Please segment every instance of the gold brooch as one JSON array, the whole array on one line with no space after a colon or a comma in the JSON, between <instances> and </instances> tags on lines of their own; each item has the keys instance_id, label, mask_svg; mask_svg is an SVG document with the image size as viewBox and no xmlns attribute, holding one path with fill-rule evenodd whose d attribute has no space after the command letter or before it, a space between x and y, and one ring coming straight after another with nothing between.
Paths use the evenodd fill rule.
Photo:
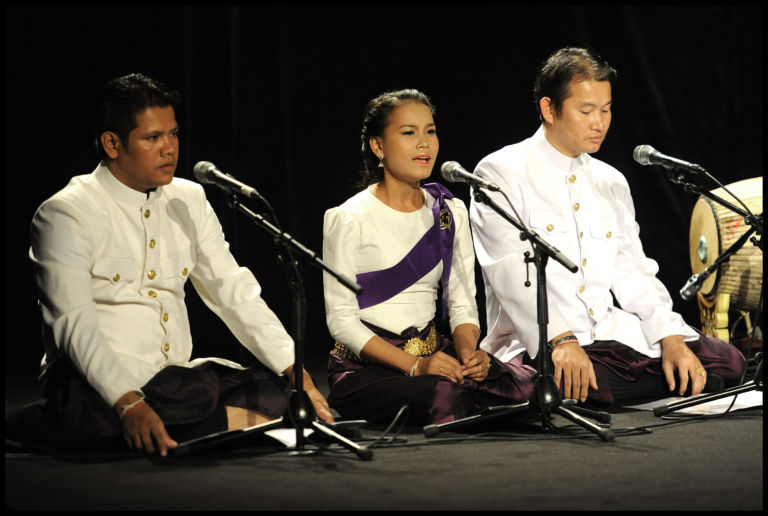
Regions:
<instances>
[{"instance_id":1,"label":"gold brooch","mask_svg":"<svg viewBox=\"0 0 768 516\"><path fill-rule=\"evenodd\" d=\"M450 228L452 221L452 217L450 212L448 209L444 209L439 212L440 226L440 230L446 230Z\"/></svg>"}]
</instances>

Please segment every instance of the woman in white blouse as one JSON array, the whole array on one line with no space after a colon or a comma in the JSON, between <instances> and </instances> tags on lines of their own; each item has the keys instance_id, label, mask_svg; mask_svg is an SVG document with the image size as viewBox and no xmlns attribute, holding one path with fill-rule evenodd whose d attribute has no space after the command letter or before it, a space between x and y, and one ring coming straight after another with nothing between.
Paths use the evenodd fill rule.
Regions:
<instances>
[{"instance_id":1,"label":"woman in white blouse","mask_svg":"<svg viewBox=\"0 0 768 516\"><path fill-rule=\"evenodd\" d=\"M364 290L358 297L326 273L323 280L328 329L336 342L329 359L329 402L343 417L385 422L393 418L402 405L408 405L410 424L435 424L462 418L490 405L526 401L530 392L532 368L502 364L477 347L480 331L475 295L474 255L465 204L438 183L421 184L432 173L439 147L434 120L434 108L427 96L415 89L384 93L369 102L362 127L363 190L325 214L323 257L337 272L355 278ZM444 338L436 328L436 304L440 285L443 289L441 316L448 322L452 339Z\"/></svg>"}]
</instances>

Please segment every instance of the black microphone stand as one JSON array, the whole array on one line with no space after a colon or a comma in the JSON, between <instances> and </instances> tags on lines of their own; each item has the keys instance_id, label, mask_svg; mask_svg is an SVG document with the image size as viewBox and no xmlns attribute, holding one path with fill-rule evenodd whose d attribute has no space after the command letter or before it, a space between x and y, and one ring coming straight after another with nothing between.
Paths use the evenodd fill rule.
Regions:
<instances>
[{"instance_id":1,"label":"black microphone stand","mask_svg":"<svg viewBox=\"0 0 768 516\"><path fill-rule=\"evenodd\" d=\"M295 429L296 435L295 455L309 453L305 448L306 439L304 429L312 429L355 453L363 460L371 460L373 455L370 449L363 447L339 434L328 424L317 419L314 407L303 387L304 357L303 353L306 312L306 298L302 278L292 251L297 251L310 263L326 270L345 286L357 294L362 293L362 288L341 275L324 262L313 252L295 240L292 236L240 203L236 195L230 194L227 198L228 205L246 215L250 220L273 236L276 244L284 247L288 256L287 260L280 256L279 261L289 273L289 281L292 294L293 334L295 358L292 371L294 379L289 395L288 404L282 417L266 423L241 430L221 432L194 440L197 447L229 448L239 443L253 442L270 430L281 428Z\"/></svg>"},{"instance_id":2,"label":"black microphone stand","mask_svg":"<svg viewBox=\"0 0 768 516\"><path fill-rule=\"evenodd\" d=\"M550 356L547 343L548 307L546 284L546 266L549 257L553 258L573 273L579 269L558 250L547 243L508 214L479 189L473 188L474 199L489 206L506 220L521 231L520 239L531 241L534 252L533 258L526 251L524 261L535 265L537 273L537 319L539 330L539 349L537 357L538 365L532 392L528 401L522 404L488 407L476 415L441 424L428 425L423 428L425 436L431 437L443 431L456 427L520 413L540 413L543 428L548 430L552 428L551 415L555 412L598 435L604 441L615 441L615 436L611 431L581 416L586 416L604 423L610 423L610 415L604 412L598 412L575 406L575 400L564 401L552 374L549 370Z\"/></svg>"},{"instance_id":3,"label":"black microphone stand","mask_svg":"<svg viewBox=\"0 0 768 516\"><path fill-rule=\"evenodd\" d=\"M685 173L669 171L668 176L671 181L682 186L686 192L692 192L709 198L743 217L745 222L750 228L735 242L711 265L701 273L700 277L706 278L710 275L723 263L727 261L749 240L762 251L762 214L756 215L750 213L721 198L698 185L685 181ZM762 353L757 353L755 357L757 364L753 380L718 392L698 396L692 399L679 401L655 407L653 411L655 416L661 416L673 411L687 408L753 390L763 391L762 364ZM757 327L761 324L762 314L762 284L758 311L759 317ZM749 236L756 232L759 237ZM701 285L702 281L697 284L696 291Z\"/></svg>"},{"instance_id":4,"label":"black microphone stand","mask_svg":"<svg viewBox=\"0 0 768 516\"><path fill-rule=\"evenodd\" d=\"M326 264L313 252L258 214L241 204L233 194L231 198L231 206L247 216L250 220L267 231L275 238L275 242L286 249L289 260L282 260L286 268L290 273L290 283L292 294L294 342L295 358L293 368L294 383L289 395L289 401L284 416L256 429L260 434L277 427L294 428L296 432L296 453L303 453L305 440L304 429L311 428L321 433L356 453L363 460L372 460L372 451L353 442L336 432L328 425L317 419L315 410L303 387L304 358L303 354L306 313L306 298L302 278L298 268L298 263L294 258L293 251L296 250L312 264L322 267L353 292L362 292L360 285L353 284Z\"/></svg>"}]
</instances>

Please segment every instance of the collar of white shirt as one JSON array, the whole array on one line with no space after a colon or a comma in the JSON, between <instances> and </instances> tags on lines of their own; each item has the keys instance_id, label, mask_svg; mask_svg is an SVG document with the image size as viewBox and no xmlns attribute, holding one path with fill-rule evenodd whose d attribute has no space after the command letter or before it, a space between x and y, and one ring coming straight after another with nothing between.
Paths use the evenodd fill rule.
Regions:
<instances>
[{"instance_id":1,"label":"collar of white shirt","mask_svg":"<svg viewBox=\"0 0 768 516\"><path fill-rule=\"evenodd\" d=\"M572 158L563 154L554 147L547 139L545 135L543 125L537 131L532 138L536 149L549 161L560 170L564 171L564 173L571 173L575 171L579 168L586 165L589 159L589 155L585 153L581 153L577 157Z\"/></svg>"},{"instance_id":2,"label":"collar of white shirt","mask_svg":"<svg viewBox=\"0 0 768 516\"><path fill-rule=\"evenodd\" d=\"M114 176L106 165L100 164L94 172L96 178L99 183L107 192L111 196L119 202L136 207L140 207L155 200L159 195L160 188L150 191L149 194L138 191L131 188L121 182Z\"/></svg>"}]
</instances>

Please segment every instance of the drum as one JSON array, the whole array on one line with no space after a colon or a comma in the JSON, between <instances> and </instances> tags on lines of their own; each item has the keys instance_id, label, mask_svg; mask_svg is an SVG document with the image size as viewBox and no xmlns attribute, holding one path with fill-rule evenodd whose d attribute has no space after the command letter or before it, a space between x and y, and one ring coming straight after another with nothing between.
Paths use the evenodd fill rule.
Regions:
<instances>
[{"instance_id":1,"label":"drum","mask_svg":"<svg viewBox=\"0 0 768 516\"><path fill-rule=\"evenodd\" d=\"M716 327L723 328L723 317L727 318L727 310L753 311L758 309L762 284L763 259L761 250L749 240L744 245L715 271L703 284L699 292L699 304L702 311L709 310L722 320ZM691 268L694 274L700 274L749 229L742 216L702 195L696 203L692 213L689 239ZM762 177L756 177L726 185L727 189L744 203L754 215L762 214ZM721 187L710 192L716 196L736 206L742 207L732 196ZM708 332L704 327L703 332L722 338L719 332ZM702 321L707 327L713 321L705 321L702 313ZM714 306L720 304L719 309Z\"/></svg>"}]
</instances>

